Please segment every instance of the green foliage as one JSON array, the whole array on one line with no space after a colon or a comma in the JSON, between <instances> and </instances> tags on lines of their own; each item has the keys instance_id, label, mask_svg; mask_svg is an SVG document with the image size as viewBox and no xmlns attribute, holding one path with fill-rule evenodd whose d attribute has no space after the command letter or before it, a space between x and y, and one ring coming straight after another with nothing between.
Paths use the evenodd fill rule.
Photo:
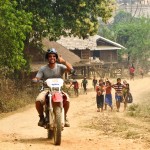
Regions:
<instances>
[{"instance_id":1,"label":"green foliage","mask_svg":"<svg viewBox=\"0 0 150 150\"><path fill-rule=\"evenodd\" d=\"M118 25L122 24L126 24L126 23L131 21L131 19L133 19L130 13L124 12L125 11L122 11L118 12L114 17L114 19L113 23L109 24L105 24L104 22L100 21L101 28L99 28L99 33L101 36L105 36L104 37L117 42L116 39L117 41L117 34L116 30L117 31L116 29Z\"/></svg>"},{"instance_id":2,"label":"green foliage","mask_svg":"<svg viewBox=\"0 0 150 150\"><path fill-rule=\"evenodd\" d=\"M87 0L36 0L6 0L4 1L0 1L0 60L1 58L0 64L0 68L9 68L12 72L15 70L19 70L25 68L25 66L28 66L28 60L24 57L23 50L29 46L29 44L37 44L41 46L40 44L42 37L49 37L50 40L56 40L62 35L66 36L71 35L77 36L85 38L89 35L93 35L97 33L98 25L98 19L100 16L105 23L111 16L111 14L114 8L114 4L113 0L95 0L91 1Z\"/></svg>"},{"instance_id":3,"label":"green foliage","mask_svg":"<svg viewBox=\"0 0 150 150\"><path fill-rule=\"evenodd\" d=\"M115 17L114 15L114 19L113 26L119 23L124 22L124 23L129 22L133 19L131 13L126 12L122 11L121 11L117 13Z\"/></svg>"},{"instance_id":4,"label":"green foliage","mask_svg":"<svg viewBox=\"0 0 150 150\"><path fill-rule=\"evenodd\" d=\"M137 104L133 104L129 106L127 113L127 115L134 117L144 118L145 122L146 120L150 121L150 109L149 102L145 102L149 105Z\"/></svg>"},{"instance_id":5,"label":"green foliage","mask_svg":"<svg viewBox=\"0 0 150 150\"><path fill-rule=\"evenodd\" d=\"M134 62L139 62L144 65L146 65L143 63L147 62L147 61L150 56L150 49L149 51L150 44L150 40L149 42L150 36L150 19L142 18L138 18L140 19L135 19L131 22L124 23L120 23L115 26L116 36L117 34L117 39L116 39L119 43L124 45L127 49L127 51L129 55L131 61Z\"/></svg>"},{"instance_id":6,"label":"green foliage","mask_svg":"<svg viewBox=\"0 0 150 150\"><path fill-rule=\"evenodd\" d=\"M27 12L31 12L33 15L33 23L32 27L33 29L31 36L34 37L32 42L36 42L40 40L43 36L49 36L50 41L51 40L56 40L62 35L66 36L69 35L74 34L72 35L77 36L85 38L89 35L92 35L97 33L98 25L98 17L101 17L105 23L111 16L111 14L114 8L114 2L111 0L91 0L93 1L85 0L58 0L60 1L54 0L31 0L33 1L25 0L17 0L18 4L18 9L21 10L23 9Z\"/></svg>"},{"instance_id":7,"label":"green foliage","mask_svg":"<svg viewBox=\"0 0 150 150\"><path fill-rule=\"evenodd\" d=\"M9 68L12 72L16 69L17 70L24 66L26 62L23 55L24 43L27 33L29 33L30 30L31 32L31 13L27 13L23 10L16 10L17 3L15 1L11 2L8 0L4 0L6 1L0 1L0 61L0 68Z\"/></svg>"},{"instance_id":8,"label":"green foliage","mask_svg":"<svg viewBox=\"0 0 150 150\"><path fill-rule=\"evenodd\" d=\"M138 18L132 17L130 13L128 13L121 11L114 17L114 21L112 24L106 25L102 25L102 27L100 31L99 29L99 34L103 35L103 36L116 42L120 44L121 44L127 48L126 51L124 51L125 54L126 52L129 56L130 62L135 62L146 68L150 65L148 61L147 61L150 56L150 49L149 51L150 45L150 23L150 19L148 18ZM119 51L119 55L123 54L123 52L123 51Z\"/></svg>"},{"instance_id":9,"label":"green foliage","mask_svg":"<svg viewBox=\"0 0 150 150\"><path fill-rule=\"evenodd\" d=\"M98 34L101 36L113 41L116 41L116 36L114 31L110 29L110 26L105 24L102 22L100 22L100 26L101 26L98 31Z\"/></svg>"}]
</instances>

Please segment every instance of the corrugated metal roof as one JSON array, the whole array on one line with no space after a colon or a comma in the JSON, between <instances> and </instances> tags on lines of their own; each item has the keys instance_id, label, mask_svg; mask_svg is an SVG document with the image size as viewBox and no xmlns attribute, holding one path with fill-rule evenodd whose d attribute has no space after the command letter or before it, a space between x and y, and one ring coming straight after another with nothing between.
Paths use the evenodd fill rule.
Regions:
<instances>
[{"instance_id":1,"label":"corrugated metal roof","mask_svg":"<svg viewBox=\"0 0 150 150\"><path fill-rule=\"evenodd\" d=\"M73 50L78 49L82 50L80 49L85 50L83 49L97 50L103 50L122 49L122 48L125 49L125 47L117 43L107 39L98 35L93 35L95 36L89 36L89 38L85 39L80 38L71 36L72 37L64 37L62 36L60 40L57 41L58 43L62 45L68 49ZM101 40L108 43L109 44L113 45L111 46L106 47L104 46L97 46L97 40Z\"/></svg>"},{"instance_id":2,"label":"corrugated metal roof","mask_svg":"<svg viewBox=\"0 0 150 150\"><path fill-rule=\"evenodd\" d=\"M122 48L118 47L114 46L115 47L109 46L98 46L97 45L96 50L118 50Z\"/></svg>"}]
</instances>

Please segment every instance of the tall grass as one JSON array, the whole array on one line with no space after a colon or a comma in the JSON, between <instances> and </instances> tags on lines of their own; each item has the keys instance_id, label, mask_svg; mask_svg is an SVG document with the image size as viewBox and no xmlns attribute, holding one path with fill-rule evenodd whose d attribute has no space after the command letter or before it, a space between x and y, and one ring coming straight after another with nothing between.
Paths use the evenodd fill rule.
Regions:
<instances>
[{"instance_id":1,"label":"tall grass","mask_svg":"<svg viewBox=\"0 0 150 150\"><path fill-rule=\"evenodd\" d=\"M40 84L42 83L31 83L30 80L26 81L20 81L16 83L17 82L11 81L7 82L7 84L1 84L4 86L0 87L0 113L13 111L23 107L29 104L34 103L37 96L40 91L41 86ZM68 90L68 88L64 86L63 90L68 93L70 97L74 97L74 90L72 88Z\"/></svg>"},{"instance_id":2,"label":"tall grass","mask_svg":"<svg viewBox=\"0 0 150 150\"><path fill-rule=\"evenodd\" d=\"M3 83L3 86L0 91L0 113L13 111L32 103L34 103L36 96L38 92L38 87L33 85L29 83L24 83L24 84L20 82L21 83L17 84L13 82L10 82L6 84L8 85L4 85Z\"/></svg>"},{"instance_id":3,"label":"tall grass","mask_svg":"<svg viewBox=\"0 0 150 150\"><path fill-rule=\"evenodd\" d=\"M150 101L146 101L148 102L145 102L141 104L133 104L130 106L129 107L127 113L128 117L129 116L140 118L143 118L145 122L146 121L149 121L150 123Z\"/></svg>"}]
</instances>

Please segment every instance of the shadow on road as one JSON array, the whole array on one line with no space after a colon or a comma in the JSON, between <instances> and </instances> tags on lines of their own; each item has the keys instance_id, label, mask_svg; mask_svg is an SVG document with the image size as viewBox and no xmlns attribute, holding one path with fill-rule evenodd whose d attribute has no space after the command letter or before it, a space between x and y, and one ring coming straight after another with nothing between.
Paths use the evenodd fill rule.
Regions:
<instances>
[{"instance_id":1,"label":"shadow on road","mask_svg":"<svg viewBox=\"0 0 150 150\"><path fill-rule=\"evenodd\" d=\"M45 138L33 138L29 139L18 139L17 142L23 143L27 143L30 144L28 143L35 144L53 144L53 140L52 140Z\"/></svg>"}]
</instances>

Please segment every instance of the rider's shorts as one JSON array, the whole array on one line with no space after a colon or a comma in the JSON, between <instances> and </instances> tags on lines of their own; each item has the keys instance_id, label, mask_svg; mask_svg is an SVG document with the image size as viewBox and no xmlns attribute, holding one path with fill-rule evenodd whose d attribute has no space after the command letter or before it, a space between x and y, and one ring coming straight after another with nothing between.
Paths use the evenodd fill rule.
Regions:
<instances>
[{"instance_id":1,"label":"rider's shorts","mask_svg":"<svg viewBox=\"0 0 150 150\"><path fill-rule=\"evenodd\" d=\"M40 92L36 99L36 101L40 101L42 104L46 104L45 103L46 94L48 93L48 90L43 90L45 91ZM67 93L63 92L62 91L63 97L63 102L69 101L69 97Z\"/></svg>"},{"instance_id":2,"label":"rider's shorts","mask_svg":"<svg viewBox=\"0 0 150 150\"><path fill-rule=\"evenodd\" d=\"M45 104L45 98L48 91L49 90L45 90L41 92L40 92L36 99L36 101L39 101L43 104Z\"/></svg>"}]
</instances>

